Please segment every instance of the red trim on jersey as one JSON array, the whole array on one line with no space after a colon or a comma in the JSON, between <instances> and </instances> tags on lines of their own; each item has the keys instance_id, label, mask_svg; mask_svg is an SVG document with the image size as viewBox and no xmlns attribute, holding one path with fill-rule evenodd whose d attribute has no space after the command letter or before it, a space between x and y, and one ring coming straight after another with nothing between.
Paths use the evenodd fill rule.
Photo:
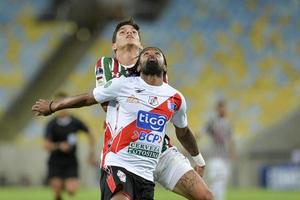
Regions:
<instances>
[{"instance_id":1,"label":"red trim on jersey","mask_svg":"<svg viewBox=\"0 0 300 200\"><path fill-rule=\"evenodd\" d=\"M115 153L121 150L126 147L132 142L138 140L138 135L141 131L148 133L152 131L139 128L136 125L136 120L134 120L134 121L127 125L126 127L122 128L121 132L113 139L110 150ZM149 112L160 114L166 116L168 120L171 118L174 112L169 109L168 106L168 101L172 101L171 102L176 104L177 106L177 103L181 102L181 100L180 96L176 93L175 95L169 98L157 107L150 111ZM137 133L139 133L138 134L134 134Z\"/></svg>"},{"instance_id":2,"label":"red trim on jersey","mask_svg":"<svg viewBox=\"0 0 300 200\"><path fill-rule=\"evenodd\" d=\"M111 192L114 193L114 192L116 188L116 184L113 177L113 173L111 171L110 175L109 173L106 179L106 182Z\"/></svg>"},{"instance_id":3,"label":"red trim on jersey","mask_svg":"<svg viewBox=\"0 0 300 200\"><path fill-rule=\"evenodd\" d=\"M109 146L109 141L111 140L112 136L111 130L109 124L105 123L104 141L102 152L102 157L100 165L101 169L104 165L105 158L108 152L110 151Z\"/></svg>"},{"instance_id":4,"label":"red trim on jersey","mask_svg":"<svg viewBox=\"0 0 300 200\"><path fill-rule=\"evenodd\" d=\"M115 77L119 77L119 63L117 59L115 58L113 58L114 62L113 75Z\"/></svg>"},{"instance_id":5,"label":"red trim on jersey","mask_svg":"<svg viewBox=\"0 0 300 200\"><path fill-rule=\"evenodd\" d=\"M174 101L173 104L174 102L177 108L176 109L177 112L179 110L182 104L182 100L181 96L177 93L176 93L173 98L172 100Z\"/></svg>"},{"instance_id":6,"label":"red trim on jersey","mask_svg":"<svg viewBox=\"0 0 300 200\"><path fill-rule=\"evenodd\" d=\"M103 57L102 57L99 59L98 60L96 63L96 64L95 68L98 69L98 68L102 68L102 61Z\"/></svg>"}]
</instances>

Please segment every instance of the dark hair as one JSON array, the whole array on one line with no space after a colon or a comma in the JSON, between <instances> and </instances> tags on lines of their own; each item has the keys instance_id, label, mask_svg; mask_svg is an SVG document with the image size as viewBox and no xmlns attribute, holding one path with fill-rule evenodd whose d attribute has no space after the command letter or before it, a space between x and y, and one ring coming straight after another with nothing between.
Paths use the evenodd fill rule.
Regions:
<instances>
[{"instance_id":1,"label":"dark hair","mask_svg":"<svg viewBox=\"0 0 300 200\"><path fill-rule=\"evenodd\" d=\"M138 59L134 66L133 67L128 69L129 70L129 74L133 76L139 76L140 74L141 73L137 71L137 69L140 63L140 59L142 54L146 51L150 49L155 49L159 51L159 53L160 51L162 55L164 60L164 64L167 68L167 61L165 56L162 51L162 50L157 47L147 47L143 49L140 53L138 57ZM164 72L164 76L166 73L167 72Z\"/></svg>"},{"instance_id":2,"label":"dark hair","mask_svg":"<svg viewBox=\"0 0 300 200\"><path fill-rule=\"evenodd\" d=\"M113 33L112 39L112 43L115 43L116 41L116 39L117 33L122 26L126 25L130 25L134 27L134 30L135 28L138 32L139 37L140 35L139 28L138 24L136 24L133 18L132 18L119 22L115 28L114 32Z\"/></svg>"}]
</instances>

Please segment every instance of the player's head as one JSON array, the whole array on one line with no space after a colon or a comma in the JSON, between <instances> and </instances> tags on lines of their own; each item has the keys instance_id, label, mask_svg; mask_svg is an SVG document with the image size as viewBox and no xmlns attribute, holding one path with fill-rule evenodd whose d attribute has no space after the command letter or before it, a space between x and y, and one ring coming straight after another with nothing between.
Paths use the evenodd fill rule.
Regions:
<instances>
[{"instance_id":1,"label":"player's head","mask_svg":"<svg viewBox=\"0 0 300 200\"><path fill-rule=\"evenodd\" d=\"M167 71L167 62L165 57L163 53L159 48L155 47L147 47L143 49L138 58L137 62L135 66L138 72L143 73L141 74L148 75L157 76L166 75Z\"/></svg>"},{"instance_id":2,"label":"player's head","mask_svg":"<svg viewBox=\"0 0 300 200\"><path fill-rule=\"evenodd\" d=\"M138 23L137 25L131 17L129 20L122 21L119 23L117 25L113 33L112 40L112 47L113 51L117 51L118 49L123 48L127 46L137 46L137 47L142 49L142 45L141 45L139 28Z\"/></svg>"},{"instance_id":3,"label":"player's head","mask_svg":"<svg viewBox=\"0 0 300 200\"><path fill-rule=\"evenodd\" d=\"M220 117L224 117L226 114L226 104L225 100L219 100L216 105L216 109L218 114Z\"/></svg>"}]
</instances>

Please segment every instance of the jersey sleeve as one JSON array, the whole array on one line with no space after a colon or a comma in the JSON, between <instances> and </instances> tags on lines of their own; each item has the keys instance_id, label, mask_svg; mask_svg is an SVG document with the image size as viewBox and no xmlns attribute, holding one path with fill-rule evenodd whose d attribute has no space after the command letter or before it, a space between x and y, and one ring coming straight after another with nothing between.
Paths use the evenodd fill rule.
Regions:
<instances>
[{"instance_id":1,"label":"jersey sleeve","mask_svg":"<svg viewBox=\"0 0 300 200\"><path fill-rule=\"evenodd\" d=\"M186 103L184 96L180 94L179 96L180 98L179 97L178 109L174 114L171 120L172 123L176 126L180 128L182 128L187 127L188 123L187 122L187 116L186 112L187 108Z\"/></svg>"},{"instance_id":2,"label":"jersey sleeve","mask_svg":"<svg viewBox=\"0 0 300 200\"><path fill-rule=\"evenodd\" d=\"M123 76L119 78L115 78L107 82L105 85L94 88L93 93L95 100L100 103L106 102L111 100L115 100L117 97L121 95L122 84L125 81Z\"/></svg>"},{"instance_id":3,"label":"jersey sleeve","mask_svg":"<svg viewBox=\"0 0 300 200\"><path fill-rule=\"evenodd\" d=\"M112 58L108 57L101 57L97 62L95 66L95 71L96 87L101 86L107 84L105 83L112 79L112 75L111 71L112 65Z\"/></svg>"}]
</instances>

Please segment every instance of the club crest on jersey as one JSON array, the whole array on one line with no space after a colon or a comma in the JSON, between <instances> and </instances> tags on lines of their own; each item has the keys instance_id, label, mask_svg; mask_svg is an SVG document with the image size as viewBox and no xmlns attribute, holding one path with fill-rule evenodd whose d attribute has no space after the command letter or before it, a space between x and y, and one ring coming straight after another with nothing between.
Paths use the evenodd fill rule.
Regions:
<instances>
[{"instance_id":1,"label":"club crest on jersey","mask_svg":"<svg viewBox=\"0 0 300 200\"><path fill-rule=\"evenodd\" d=\"M177 107L177 105L169 100L167 102L168 109L173 112L176 111Z\"/></svg>"},{"instance_id":2,"label":"club crest on jersey","mask_svg":"<svg viewBox=\"0 0 300 200\"><path fill-rule=\"evenodd\" d=\"M125 183L126 181L126 174L120 170L117 171L117 176L119 177L120 181L121 181Z\"/></svg>"},{"instance_id":3,"label":"club crest on jersey","mask_svg":"<svg viewBox=\"0 0 300 200\"><path fill-rule=\"evenodd\" d=\"M159 114L143 111L139 110L141 111L138 111L137 123L137 127L144 129L161 132L164 130L165 125L167 121L167 117Z\"/></svg>"},{"instance_id":4,"label":"club crest on jersey","mask_svg":"<svg viewBox=\"0 0 300 200\"><path fill-rule=\"evenodd\" d=\"M159 104L158 99L158 97L154 96L149 96L148 103L153 106L155 106Z\"/></svg>"}]
</instances>

